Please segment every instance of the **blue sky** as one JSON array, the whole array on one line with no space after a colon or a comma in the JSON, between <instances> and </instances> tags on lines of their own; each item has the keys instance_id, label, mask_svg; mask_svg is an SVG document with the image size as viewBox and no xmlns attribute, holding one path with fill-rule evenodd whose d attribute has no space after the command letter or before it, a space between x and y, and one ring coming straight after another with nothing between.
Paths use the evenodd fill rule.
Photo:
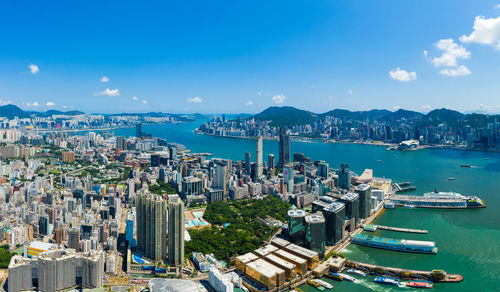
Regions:
<instances>
[{"instance_id":1,"label":"blue sky","mask_svg":"<svg viewBox=\"0 0 500 292\"><path fill-rule=\"evenodd\" d=\"M258 112L272 105L289 105L317 112L338 108L361 110L376 108L396 109L401 108L423 111L444 107L465 111L500 112L500 5L500 1L417 0L341 1L133 1L16 1L0 1L0 103L13 103L30 110L46 110L52 108L63 110L79 109L88 112L144 112L148 111L221 113Z\"/></svg>"}]
</instances>

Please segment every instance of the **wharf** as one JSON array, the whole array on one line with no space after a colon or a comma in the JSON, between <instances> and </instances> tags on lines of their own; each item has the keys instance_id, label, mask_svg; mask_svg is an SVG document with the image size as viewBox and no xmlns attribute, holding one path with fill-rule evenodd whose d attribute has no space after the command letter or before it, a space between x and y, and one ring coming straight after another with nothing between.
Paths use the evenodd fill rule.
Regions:
<instances>
[{"instance_id":1,"label":"wharf","mask_svg":"<svg viewBox=\"0 0 500 292\"><path fill-rule=\"evenodd\" d=\"M388 230L388 231L403 232L410 233L427 234L429 230L415 229L406 228L394 227L378 225L372 225L376 227L375 229ZM364 229L367 231L370 231L368 230Z\"/></svg>"},{"instance_id":2,"label":"wharf","mask_svg":"<svg viewBox=\"0 0 500 292\"><path fill-rule=\"evenodd\" d=\"M435 282L459 282L463 280L463 276L458 274L448 274L442 270L424 271L381 266L377 265L348 260L346 263L346 267L359 269L374 275L386 275L399 278L406 279L422 279L429 280Z\"/></svg>"}]
</instances>

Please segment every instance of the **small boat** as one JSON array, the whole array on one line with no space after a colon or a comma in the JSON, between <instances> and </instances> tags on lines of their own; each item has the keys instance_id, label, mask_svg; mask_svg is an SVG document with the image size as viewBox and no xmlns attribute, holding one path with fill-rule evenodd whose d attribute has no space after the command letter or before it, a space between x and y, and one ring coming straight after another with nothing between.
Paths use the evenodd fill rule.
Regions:
<instances>
[{"instance_id":1,"label":"small boat","mask_svg":"<svg viewBox=\"0 0 500 292\"><path fill-rule=\"evenodd\" d=\"M414 207L416 206L412 205L405 204L404 207L407 208L416 208Z\"/></svg>"},{"instance_id":2,"label":"small boat","mask_svg":"<svg viewBox=\"0 0 500 292\"><path fill-rule=\"evenodd\" d=\"M333 289L334 287L333 285L325 281L318 279L315 280L315 281L322 286L327 289Z\"/></svg>"},{"instance_id":3,"label":"small boat","mask_svg":"<svg viewBox=\"0 0 500 292\"><path fill-rule=\"evenodd\" d=\"M398 280L394 278L387 277L383 277L379 276L374 279L374 282L382 284L395 286L399 286L399 280Z\"/></svg>"},{"instance_id":4,"label":"small boat","mask_svg":"<svg viewBox=\"0 0 500 292\"><path fill-rule=\"evenodd\" d=\"M345 274L341 273L340 275L341 275L343 279L347 281L354 282L357 280L355 277Z\"/></svg>"},{"instance_id":5,"label":"small boat","mask_svg":"<svg viewBox=\"0 0 500 292\"><path fill-rule=\"evenodd\" d=\"M485 158L485 160L490 160L490 158Z\"/></svg>"},{"instance_id":6,"label":"small boat","mask_svg":"<svg viewBox=\"0 0 500 292\"><path fill-rule=\"evenodd\" d=\"M455 177L449 177L448 179L449 181L454 180L455 180Z\"/></svg>"},{"instance_id":7,"label":"small boat","mask_svg":"<svg viewBox=\"0 0 500 292\"><path fill-rule=\"evenodd\" d=\"M349 269L347 270L346 271L346 272L352 274L365 277L366 276L368 275L364 272L359 270L353 269Z\"/></svg>"},{"instance_id":8,"label":"small boat","mask_svg":"<svg viewBox=\"0 0 500 292\"><path fill-rule=\"evenodd\" d=\"M472 166L469 164L462 164L460 166L465 168L469 168Z\"/></svg>"},{"instance_id":9,"label":"small boat","mask_svg":"<svg viewBox=\"0 0 500 292\"><path fill-rule=\"evenodd\" d=\"M330 272L324 275L327 277L338 281L342 281L343 280L343 276L341 274L337 273Z\"/></svg>"},{"instance_id":10,"label":"small boat","mask_svg":"<svg viewBox=\"0 0 500 292\"><path fill-rule=\"evenodd\" d=\"M383 160L378 160L378 163L381 163L382 161Z\"/></svg>"},{"instance_id":11,"label":"small boat","mask_svg":"<svg viewBox=\"0 0 500 292\"><path fill-rule=\"evenodd\" d=\"M314 280L313 279L309 279L308 281L307 279L307 283L312 286L320 290L324 290L324 288L318 283Z\"/></svg>"},{"instance_id":12,"label":"small boat","mask_svg":"<svg viewBox=\"0 0 500 292\"><path fill-rule=\"evenodd\" d=\"M408 287L418 288L429 289L433 288L433 283L429 281L409 281L411 282L407 282L406 285Z\"/></svg>"},{"instance_id":13,"label":"small boat","mask_svg":"<svg viewBox=\"0 0 500 292\"><path fill-rule=\"evenodd\" d=\"M395 204L391 202L386 202L388 203L384 203L384 208L388 209L392 209L395 208Z\"/></svg>"}]
</instances>

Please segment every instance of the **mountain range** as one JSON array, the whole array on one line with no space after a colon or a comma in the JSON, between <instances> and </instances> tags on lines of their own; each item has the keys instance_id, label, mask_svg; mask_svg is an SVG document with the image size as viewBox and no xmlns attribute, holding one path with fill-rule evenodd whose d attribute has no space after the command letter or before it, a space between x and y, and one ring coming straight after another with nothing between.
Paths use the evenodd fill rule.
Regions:
<instances>
[{"instance_id":1,"label":"mountain range","mask_svg":"<svg viewBox=\"0 0 500 292\"><path fill-rule=\"evenodd\" d=\"M413 122L420 126L434 126L446 122L449 126L454 127L461 125L469 125L475 127L484 127L487 123L495 121L497 118L500 122L500 115L490 115L473 113L471 114L465 114L457 111L444 108L440 109L436 109L426 114L414 111L400 109L394 112L383 109L375 109L367 111L351 111L343 109L336 109L328 111L324 113L315 113L289 106L272 106L257 114L250 117L260 121L271 121L270 125L278 127L311 124L327 116L329 116L345 120L360 121L372 120L391 122L404 121Z\"/></svg>"}]
</instances>

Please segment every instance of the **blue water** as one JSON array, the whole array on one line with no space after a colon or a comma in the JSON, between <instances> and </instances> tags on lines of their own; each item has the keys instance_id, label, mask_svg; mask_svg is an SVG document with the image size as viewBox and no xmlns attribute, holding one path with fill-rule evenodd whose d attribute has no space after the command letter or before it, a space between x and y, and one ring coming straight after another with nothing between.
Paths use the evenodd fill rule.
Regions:
<instances>
[{"instance_id":1,"label":"blue water","mask_svg":"<svg viewBox=\"0 0 500 292\"><path fill-rule=\"evenodd\" d=\"M399 239L434 240L439 250L436 255L403 253L376 249L351 244L344 252L351 259L388 266L422 270L443 269L448 272L462 274L465 278L463 282L455 284L436 284L433 290L446 291L500 291L500 154L485 152L464 152L456 150L429 149L412 152L385 151L385 147L351 144L334 144L291 142L291 152L303 152L314 160L325 160L333 167L337 167L342 162L348 163L353 171L360 174L365 168L373 169L375 176L392 178L394 182L409 181L417 187L418 194L435 190L448 191L478 195L486 201L487 209L449 210L397 208L392 210L387 210L375 220L374 224L430 230L428 234L409 234L377 230L374 235ZM199 124L193 123L186 124L148 125L143 126L144 131L172 142L181 143L194 152L209 152L218 157L243 161L245 152L250 152L255 160L255 141L251 140L213 137L205 135L199 135L192 132ZM409 288L391 288L373 283L369 277L358 284L347 282L334 282L334 286L351 291L373 291L408 290ZM278 141L264 141L264 160L267 161L267 154L272 153L277 159ZM133 136L136 129L121 129L114 131L116 135ZM472 168L460 168L461 163L471 164ZM317 291L313 288L304 288L308 291ZM456 177L450 182L448 177Z\"/></svg>"}]
</instances>

